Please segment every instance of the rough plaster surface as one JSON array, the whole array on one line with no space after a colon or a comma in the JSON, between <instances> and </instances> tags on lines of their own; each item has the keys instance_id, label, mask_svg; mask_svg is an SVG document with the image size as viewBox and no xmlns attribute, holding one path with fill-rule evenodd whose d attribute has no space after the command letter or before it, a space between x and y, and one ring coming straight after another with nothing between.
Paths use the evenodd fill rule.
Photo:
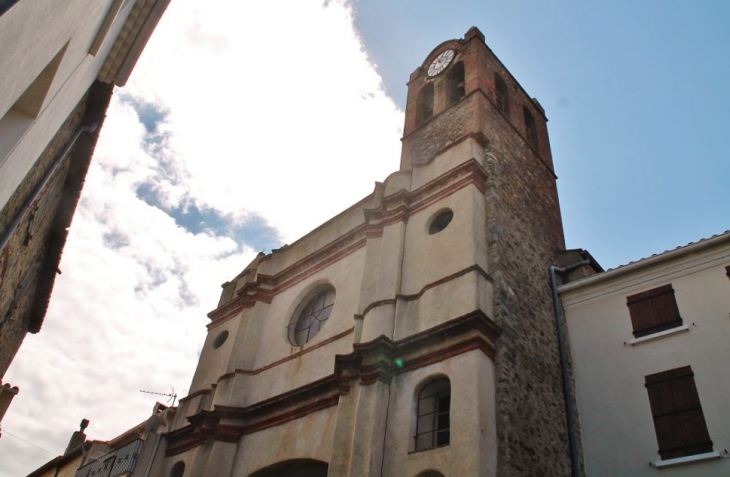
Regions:
<instances>
[{"instance_id":1,"label":"rough plaster surface","mask_svg":"<svg viewBox=\"0 0 730 477\"><path fill-rule=\"evenodd\" d=\"M586 468L588 475L605 477L617 475L654 476L658 470L649 466L647 462L659 460L658 447L644 376L689 365L692 369L709 434L715 451L721 452L730 445L730 416L726 411L730 385L726 364L730 356L727 344L730 340L730 283L724 267L730 264L730 239L721 246L694 252L650 267L642 267L624 275L592 286L576 288L562 295L574 355L578 405L581 415ZM634 336L626 300L627 296L667 284L672 285L680 315L690 330L632 346L626 343ZM730 474L730 462L724 458L699 463L663 468L660 472L675 476L722 476Z\"/></svg>"}]
</instances>

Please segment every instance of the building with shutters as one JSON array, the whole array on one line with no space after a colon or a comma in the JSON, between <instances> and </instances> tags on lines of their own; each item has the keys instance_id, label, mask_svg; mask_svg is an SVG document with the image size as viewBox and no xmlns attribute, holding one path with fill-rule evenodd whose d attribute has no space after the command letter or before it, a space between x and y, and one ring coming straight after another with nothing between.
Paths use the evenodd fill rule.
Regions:
<instances>
[{"instance_id":1,"label":"building with shutters","mask_svg":"<svg viewBox=\"0 0 730 477\"><path fill-rule=\"evenodd\" d=\"M580 420L586 474L592 476L657 476L657 469L670 469L675 476L730 476L730 413L727 409L727 397L730 393L730 373L727 366L730 354L730 232L719 235L563 285L559 289L569 331Z\"/></svg>"},{"instance_id":2,"label":"building with shutters","mask_svg":"<svg viewBox=\"0 0 730 477\"><path fill-rule=\"evenodd\" d=\"M0 155L0 379L4 374L28 331L35 334L41 328L69 227L114 86L124 86L143 48L170 0L67 0L55 2L44 0L1 0L0 5Z\"/></svg>"},{"instance_id":3,"label":"building with shutters","mask_svg":"<svg viewBox=\"0 0 730 477\"><path fill-rule=\"evenodd\" d=\"M482 32L472 27L462 39L449 40L437 46L410 76L400 169L375 186L374 192L294 243L260 256L223 286L220 304L209 315L208 333L188 395L184 397L154 467L154 475L279 476L448 476L570 475L572 465L580 475L579 463L571 463L558 347L548 269L564 255L563 233L545 113L536 99L531 98L486 45Z\"/></svg>"}]
</instances>

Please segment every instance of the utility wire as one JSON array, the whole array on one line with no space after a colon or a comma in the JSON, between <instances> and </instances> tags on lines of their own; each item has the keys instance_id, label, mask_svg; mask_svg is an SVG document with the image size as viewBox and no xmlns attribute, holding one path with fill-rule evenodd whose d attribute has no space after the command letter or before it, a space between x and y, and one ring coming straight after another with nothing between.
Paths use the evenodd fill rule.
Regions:
<instances>
[{"instance_id":1,"label":"utility wire","mask_svg":"<svg viewBox=\"0 0 730 477\"><path fill-rule=\"evenodd\" d=\"M19 437L14 435L6 430L7 429L3 429L2 432L3 434L7 434L27 444L51 455L55 457L57 455L44 449L38 446Z\"/></svg>"}]
</instances>

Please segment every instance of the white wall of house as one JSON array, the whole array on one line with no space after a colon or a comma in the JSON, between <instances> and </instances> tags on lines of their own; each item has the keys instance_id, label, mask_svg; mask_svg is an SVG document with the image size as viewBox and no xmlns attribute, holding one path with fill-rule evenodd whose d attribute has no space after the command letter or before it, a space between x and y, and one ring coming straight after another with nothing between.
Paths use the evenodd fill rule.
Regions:
<instances>
[{"instance_id":1,"label":"white wall of house","mask_svg":"<svg viewBox=\"0 0 730 477\"><path fill-rule=\"evenodd\" d=\"M730 308L730 280L724 268L730 264L730 233L562 286L561 295L569 330L587 476L649 476L658 474L676 476L730 476L730 458L724 450L730 448L730 413L727 408L727 398L730 394ZM661 461L644 376L681 367L691 366L713 448L721 456L710 460L660 468L649 466ZM626 300L628 296L671 283L685 328L680 328L657 339L635 339Z\"/></svg>"},{"instance_id":2,"label":"white wall of house","mask_svg":"<svg viewBox=\"0 0 730 477\"><path fill-rule=\"evenodd\" d=\"M4 206L41 153L96 78L112 45L135 1L105 0L68 0L60 2L50 2L46 0L21 0L0 17L0 109L0 209ZM95 55L90 54L90 49L110 9L114 19L108 29L103 42ZM32 91L23 95L32 84Z\"/></svg>"}]
</instances>

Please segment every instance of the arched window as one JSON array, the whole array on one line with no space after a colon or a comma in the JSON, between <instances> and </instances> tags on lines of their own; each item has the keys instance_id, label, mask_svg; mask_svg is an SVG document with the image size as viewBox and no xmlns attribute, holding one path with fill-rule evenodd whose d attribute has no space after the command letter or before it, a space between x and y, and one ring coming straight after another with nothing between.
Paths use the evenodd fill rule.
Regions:
<instances>
[{"instance_id":1,"label":"arched window","mask_svg":"<svg viewBox=\"0 0 730 477\"><path fill-rule=\"evenodd\" d=\"M458 62L451 67L446 78L447 96L448 105L454 104L465 95L465 71L463 62Z\"/></svg>"},{"instance_id":2,"label":"arched window","mask_svg":"<svg viewBox=\"0 0 730 477\"><path fill-rule=\"evenodd\" d=\"M450 443L450 399L451 395L450 382L447 378L440 378L424 386L418 394L417 407L417 415L415 441L415 450L418 451L446 445Z\"/></svg>"},{"instance_id":3,"label":"arched window","mask_svg":"<svg viewBox=\"0 0 730 477\"><path fill-rule=\"evenodd\" d=\"M302 346L313 339L330 316L334 305L336 293L334 288L329 285L325 285L316 289L302 302L293 315L290 321L289 328L289 339L292 345L297 346Z\"/></svg>"},{"instance_id":4,"label":"arched window","mask_svg":"<svg viewBox=\"0 0 730 477\"><path fill-rule=\"evenodd\" d=\"M184 475L185 470L185 466L184 462L180 461L178 461L173 467L171 473L170 472L170 477L183 477Z\"/></svg>"},{"instance_id":5,"label":"arched window","mask_svg":"<svg viewBox=\"0 0 730 477\"><path fill-rule=\"evenodd\" d=\"M499 111L507 117L509 117L509 98L507 86L502 78L499 74L495 73L495 95L497 107Z\"/></svg>"},{"instance_id":6,"label":"arched window","mask_svg":"<svg viewBox=\"0 0 730 477\"><path fill-rule=\"evenodd\" d=\"M523 107L523 111L526 130L528 141L532 147L536 150L538 150L538 139L536 126L534 118L530 112L527 107Z\"/></svg>"},{"instance_id":7,"label":"arched window","mask_svg":"<svg viewBox=\"0 0 730 477\"><path fill-rule=\"evenodd\" d=\"M420 125L427 121L433 114L434 92L434 86L433 82L429 82L418 92L417 111L417 125Z\"/></svg>"}]
</instances>

